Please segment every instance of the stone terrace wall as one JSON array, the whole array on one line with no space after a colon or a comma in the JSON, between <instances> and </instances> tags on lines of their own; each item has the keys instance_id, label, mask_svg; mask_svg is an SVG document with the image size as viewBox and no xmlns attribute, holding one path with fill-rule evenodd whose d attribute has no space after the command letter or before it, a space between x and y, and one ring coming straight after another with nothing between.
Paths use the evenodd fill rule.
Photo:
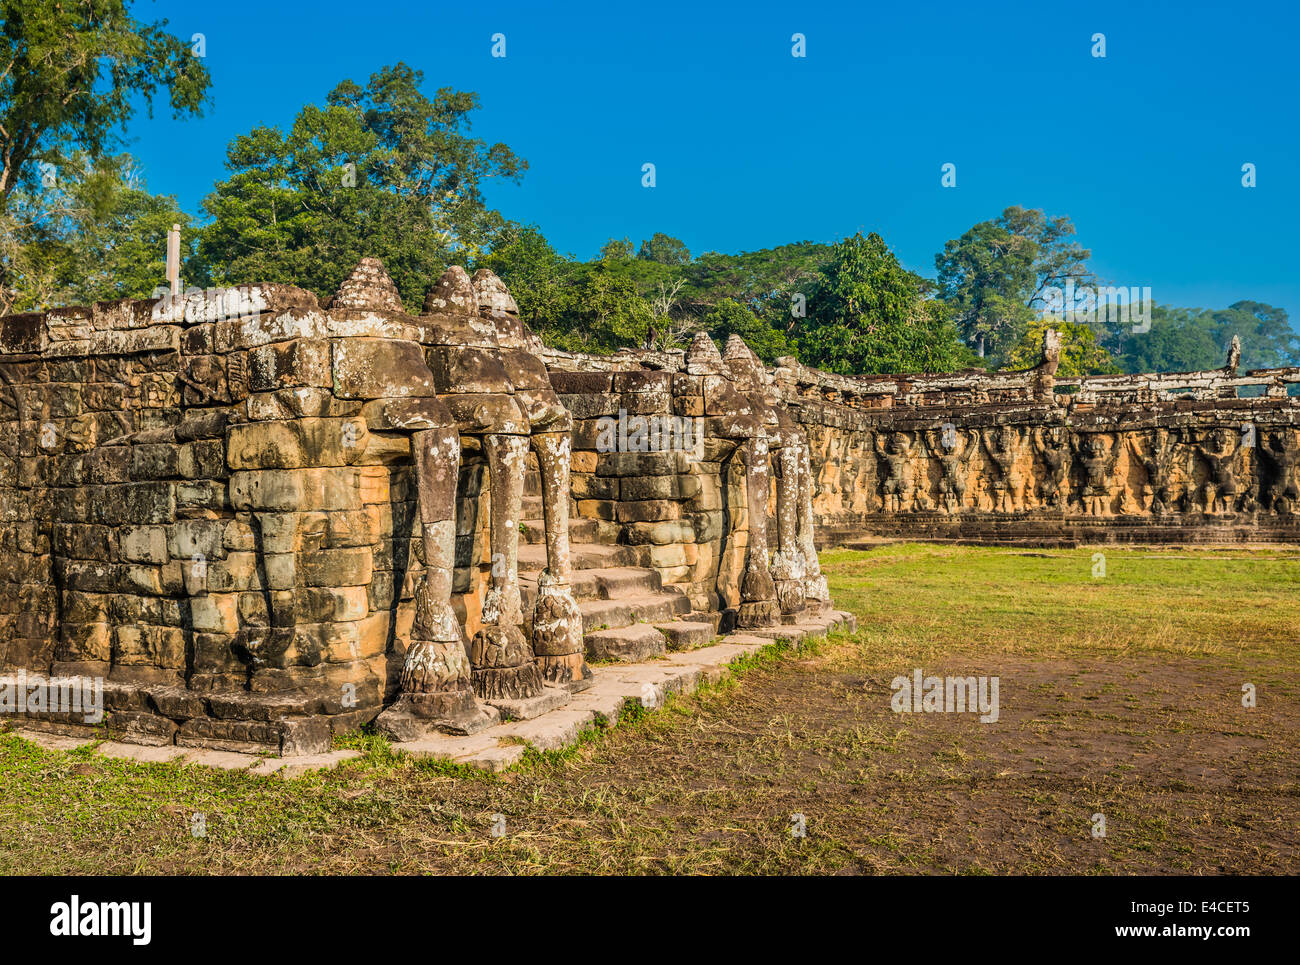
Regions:
<instances>
[{"instance_id":1,"label":"stone terrace wall","mask_svg":"<svg viewBox=\"0 0 1300 965\"><path fill-rule=\"evenodd\" d=\"M706 336L675 356L638 353L597 361L545 352L495 275L452 268L433 284L419 315L407 313L381 263L364 258L330 301L289 286L262 285L153 300L124 301L0 319L0 674L18 671L104 682L107 730L128 741L288 754L319 753L337 733L376 719L385 734L406 741L433 730L472 734L502 717L534 715L592 684L570 550L571 530L632 552L655 573L621 572L582 581L584 595L622 580L669 596L657 613L709 615L690 627L770 627L826 613L830 604L814 551L808 444L755 355L737 338L723 356ZM529 503L541 509L542 568L522 586L519 548ZM654 437L602 435L602 417L655 417ZM37 713L30 725L74 735L88 729L74 714ZM659 438L660 420L674 420L679 436Z\"/></svg>"},{"instance_id":2,"label":"stone terrace wall","mask_svg":"<svg viewBox=\"0 0 1300 965\"><path fill-rule=\"evenodd\" d=\"M1238 376L1236 343L1224 368L1207 372L1055 379L1057 347L1049 337L1041 366L1018 373L846 378L812 370L786 359L773 372L793 416L807 430L813 455L814 511L819 543L839 543L866 535L986 541L1183 542L1300 540L1300 399L1286 392L1300 380L1300 369L1257 370ZM1263 395L1238 397L1243 386Z\"/></svg>"},{"instance_id":3,"label":"stone terrace wall","mask_svg":"<svg viewBox=\"0 0 1300 965\"><path fill-rule=\"evenodd\" d=\"M1023 373L843 379L787 361L768 372L739 337L720 350L703 334L686 351L585 356L544 349L495 275L452 268L434 283L419 314L407 313L381 263L365 258L326 304L296 287L265 285L0 318L0 670L104 681L107 730L124 740L286 754L320 753L337 733L372 721L395 740L415 740L433 731L474 734L504 716L522 720L562 705L595 679L585 661L740 628L765 633L830 612L815 545L877 534L984 540L1295 540L1300 537L1300 400L1287 394L1300 369L1237 374L1235 355L1217 372L1058 380L1051 337L1041 366ZM31 726L84 735L86 721L43 712ZM1262 397L1238 398L1242 386L1262 387Z\"/></svg>"},{"instance_id":4,"label":"stone terrace wall","mask_svg":"<svg viewBox=\"0 0 1300 965\"><path fill-rule=\"evenodd\" d=\"M388 690L387 644L395 631L393 600L405 569L402 515L409 522L409 479L384 464L404 440L372 437L357 393L334 389L334 367L345 359L344 339L366 351L394 335L393 319L342 310L327 314L311 294L284 286L257 286L219 296L117 302L0 320L0 396L5 410L0 437L0 669L107 678L108 726L132 740L309 753L328 747L331 729L356 725Z\"/></svg>"}]
</instances>

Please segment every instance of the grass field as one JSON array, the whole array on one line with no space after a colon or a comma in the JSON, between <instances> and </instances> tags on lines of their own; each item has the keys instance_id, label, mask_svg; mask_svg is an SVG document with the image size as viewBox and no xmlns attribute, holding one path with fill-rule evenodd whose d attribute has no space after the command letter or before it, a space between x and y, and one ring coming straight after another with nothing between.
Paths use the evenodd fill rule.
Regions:
<instances>
[{"instance_id":1,"label":"grass field","mask_svg":"<svg viewBox=\"0 0 1300 965\"><path fill-rule=\"evenodd\" d=\"M77 752L47 752L12 735L0 735L0 872L7 873L1102 873L1300 873L1300 553L1289 551L1104 549L1105 576L1094 576L1096 550L1030 551L899 544L864 552L834 551L822 555L837 606L857 613L860 632L757 658L717 685L563 751L529 757L522 766L497 777L395 755L377 738L356 737L368 753L334 771L289 781L190 767L129 764ZM983 724L971 713L896 714L890 707L891 680L919 668L929 675L998 675L1000 719ZM205 814L206 837L190 834L193 814ZM1255 685L1257 707L1242 707L1244 684ZM1105 815L1106 837L1093 837L1096 814ZM791 833L799 814L807 835Z\"/></svg>"}]
</instances>

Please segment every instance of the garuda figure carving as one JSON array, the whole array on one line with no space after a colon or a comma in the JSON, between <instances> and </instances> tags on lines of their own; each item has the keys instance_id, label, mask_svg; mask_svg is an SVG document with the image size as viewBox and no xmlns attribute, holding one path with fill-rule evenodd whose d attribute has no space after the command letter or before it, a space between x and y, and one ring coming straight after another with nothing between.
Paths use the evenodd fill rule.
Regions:
<instances>
[{"instance_id":1,"label":"garuda figure carving","mask_svg":"<svg viewBox=\"0 0 1300 965\"><path fill-rule=\"evenodd\" d=\"M1039 485L1039 496L1044 506L1058 509L1065 506L1068 496L1068 482L1071 465L1071 454L1068 429L1058 426L1037 428L1033 434L1033 445L1044 470Z\"/></svg>"},{"instance_id":2,"label":"garuda figure carving","mask_svg":"<svg viewBox=\"0 0 1300 965\"><path fill-rule=\"evenodd\" d=\"M915 485L912 458L913 441L907 432L891 432L884 441L880 435L876 435L875 446L879 457L888 469L882 488L885 510L892 512L910 511L913 507Z\"/></svg>"},{"instance_id":3,"label":"garuda figure carving","mask_svg":"<svg viewBox=\"0 0 1300 965\"><path fill-rule=\"evenodd\" d=\"M1150 434L1133 433L1128 436L1128 447L1132 456L1143 468L1148 479L1143 487L1141 508L1156 515L1179 510L1180 494L1173 489L1174 471L1182 441L1180 429L1155 428Z\"/></svg>"},{"instance_id":4,"label":"garuda figure carving","mask_svg":"<svg viewBox=\"0 0 1300 965\"><path fill-rule=\"evenodd\" d=\"M1296 469L1300 463L1300 447L1297 443L1297 433L1290 429L1280 429L1266 434L1261 438L1260 451L1262 461L1266 464L1268 481L1264 490L1264 497L1267 507L1278 514L1295 514L1300 506L1300 480Z\"/></svg>"},{"instance_id":5,"label":"garuda figure carving","mask_svg":"<svg viewBox=\"0 0 1300 965\"><path fill-rule=\"evenodd\" d=\"M924 434L927 445L937 458L941 468L941 476L938 483L939 501L946 513L959 513L963 507L965 493L967 488L966 471L972 457L979 448L979 436L975 430L958 431L951 426L946 426L940 431L929 430Z\"/></svg>"},{"instance_id":6,"label":"garuda figure carving","mask_svg":"<svg viewBox=\"0 0 1300 965\"><path fill-rule=\"evenodd\" d=\"M1087 433L1079 435L1076 445L1076 457L1083 470L1083 485L1079 498L1079 510L1090 515L1100 516L1108 513L1112 502L1113 476L1119 452L1119 445L1105 433Z\"/></svg>"}]
</instances>

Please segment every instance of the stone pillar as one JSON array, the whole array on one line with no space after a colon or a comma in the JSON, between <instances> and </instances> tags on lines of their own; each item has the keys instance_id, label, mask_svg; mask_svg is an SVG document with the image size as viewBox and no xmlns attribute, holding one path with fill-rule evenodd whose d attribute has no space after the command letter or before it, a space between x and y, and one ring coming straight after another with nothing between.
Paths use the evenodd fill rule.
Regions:
<instances>
[{"instance_id":1,"label":"stone pillar","mask_svg":"<svg viewBox=\"0 0 1300 965\"><path fill-rule=\"evenodd\" d=\"M737 620L738 627L753 628L772 626L777 622L777 606L775 600L775 586L768 566L767 513L769 502L769 457L767 440L761 436L747 441L741 450L746 471L746 487L749 527L748 553L745 572L741 585L741 600Z\"/></svg>"},{"instance_id":2,"label":"stone pillar","mask_svg":"<svg viewBox=\"0 0 1300 965\"><path fill-rule=\"evenodd\" d=\"M777 550L772 561L771 574L775 582L775 591L781 614L787 618L804 609L806 568L802 550L798 543L799 483L801 446L787 445L777 450L772 461L775 469L777 496Z\"/></svg>"},{"instance_id":3,"label":"stone pillar","mask_svg":"<svg viewBox=\"0 0 1300 965\"><path fill-rule=\"evenodd\" d=\"M804 557L805 569L804 585L806 606L812 615L823 613L829 608L830 596L825 576L821 573L813 533L814 521L812 499L812 482L809 451L806 446L800 448L798 489L799 493L798 539Z\"/></svg>"},{"instance_id":4,"label":"stone pillar","mask_svg":"<svg viewBox=\"0 0 1300 965\"><path fill-rule=\"evenodd\" d=\"M571 441L568 432L548 432L534 435L532 441L541 479L547 558L547 568L538 576L538 593L532 621L532 645L543 680L559 684L587 686L593 677L585 662L582 617L571 591L571 566L569 540Z\"/></svg>"},{"instance_id":5,"label":"stone pillar","mask_svg":"<svg viewBox=\"0 0 1300 965\"><path fill-rule=\"evenodd\" d=\"M400 680L399 700L381 714L377 722L381 731L398 740L415 740L431 728L471 733L491 720L479 710L471 688L470 667L460 628L450 602L455 564L456 486L459 473L460 446L457 431L451 426L414 432L411 438L425 569L415 595L415 614Z\"/></svg>"},{"instance_id":6,"label":"stone pillar","mask_svg":"<svg viewBox=\"0 0 1300 965\"><path fill-rule=\"evenodd\" d=\"M490 540L491 555L489 584L484 597L482 611L484 625L475 636L471 645L472 679L475 693L483 699L522 699L540 695L543 681L532 651L522 631L522 609L518 580L518 538L528 440L525 436L494 434L484 436L483 443L489 466Z\"/></svg>"}]
</instances>

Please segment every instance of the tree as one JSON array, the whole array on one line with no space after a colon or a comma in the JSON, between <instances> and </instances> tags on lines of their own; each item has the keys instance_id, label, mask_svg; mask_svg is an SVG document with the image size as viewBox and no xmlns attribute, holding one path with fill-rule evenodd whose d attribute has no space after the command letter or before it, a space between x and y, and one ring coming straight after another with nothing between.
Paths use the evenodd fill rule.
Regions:
<instances>
[{"instance_id":1,"label":"tree","mask_svg":"<svg viewBox=\"0 0 1300 965\"><path fill-rule=\"evenodd\" d=\"M167 20L144 24L130 15L127 0L84 0L51 4L48 0L0 0L0 211L21 182L31 177L33 161L57 167L79 151L93 162L114 149L142 98L151 113L153 98L160 86L167 89L174 115L200 114L210 81L206 68L190 52L188 43L166 32Z\"/></svg>"},{"instance_id":2,"label":"tree","mask_svg":"<svg viewBox=\"0 0 1300 965\"><path fill-rule=\"evenodd\" d=\"M1226 348L1218 345L1212 313L1205 310L1153 305L1152 309L1150 331L1133 333L1131 326L1116 326L1107 330L1103 340L1124 372L1182 372L1216 368L1222 365L1226 356Z\"/></svg>"},{"instance_id":3,"label":"tree","mask_svg":"<svg viewBox=\"0 0 1300 965\"><path fill-rule=\"evenodd\" d=\"M1041 306L1046 299L1046 289L1053 287L1063 289L1070 280L1076 287L1094 284L1096 276L1085 264L1092 253L1073 240L1077 230L1066 216L1049 217L1040 209L1028 209L1015 205L1004 210L998 222L1015 236L1028 239L1034 244L1035 256L1033 261L1034 291L1026 303L1032 307Z\"/></svg>"},{"instance_id":4,"label":"tree","mask_svg":"<svg viewBox=\"0 0 1300 965\"><path fill-rule=\"evenodd\" d=\"M691 254L683 242L662 232L657 232L649 239L642 242L636 258L666 265L685 265L691 262Z\"/></svg>"},{"instance_id":5,"label":"tree","mask_svg":"<svg viewBox=\"0 0 1300 965\"><path fill-rule=\"evenodd\" d=\"M731 255L712 252L701 255L687 268L682 300L687 309L702 315L726 299L748 307L757 315L766 318L771 326L787 333L793 330L800 317L794 310L793 296L800 294L806 299L819 275L820 269L833 258L833 246L805 241L762 250Z\"/></svg>"},{"instance_id":6,"label":"tree","mask_svg":"<svg viewBox=\"0 0 1300 965\"><path fill-rule=\"evenodd\" d=\"M936 260L939 296L952 307L961 335L983 357L988 355L998 362L1019 343L1035 315L1034 308L1043 304L1050 288L1063 288L1070 279L1079 287L1096 280L1085 264L1091 253L1072 240L1075 230L1067 217L1048 217L1041 210L1010 206L995 220L978 223L957 239L948 241Z\"/></svg>"},{"instance_id":7,"label":"tree","mask_svg":"<svg viewBox=\"0 0 1300 965\"><path fill-rule=\"evenodd\" d=\"M607 262L622 261L630 261L634 256L634 248L629 238L625 237L621 239L609 239L601 248L598 260Z\"/></svg>"},{"instance_id":8,"label":"tree","mask_svg":"<svg viewBox=\"0 0 1300 965\"><path fill-rule=\"evenodd\" d=\"M1101 374L1115 374L1121 371L1107 350L1098 343L1096 333L1087 325L1050 317L1043 317L1031 322L1024 337L1008 356L1006 368L1013 370L1021 370L1036 367L1042 360L1042 348L1045 331L1049 328L1057 330L1061 337L1061 350L1057 373L1061 377Z\"/></svg>"},{"instance_id":9,"label":"tree","mask_svg":"<svg viewBox=\"0 0 1300 965\"><path fill-rule=\"evenodd\" d=\"M176 215L174 201L120 190L122 159L113 156L141 103L150 111L159 88L166 88L174 115L201 114L209 84L209 74L184 41L165 32L166 20L145 24L130 16L127 0L85 0L52 4L46 0L0 0L0 312L42 308L95 296L137 292L139 283L130 273L144 263L139 251L129 254L126 249L150 242L143 232L133 242L120 223L135 205L140 216ZM91 234L107 245L100 260L80 258L91 250ZM108 285L81 276L88 271L101 279L111 270L126 273ZM95 219L111 211L116 223L97 228Z\"/></svg>"},{"instance_id":10,"label":"tree","mask_svg":"<svg viewBox=\"0 0 1300 965\"><path fill-rule=\"evenodd\" d=\"M1243 300L1234 303L1226 309L1212 312L1215 340L1225 354L1233 336L1240 337L1242 350L1241 369L1268 368L1300 364L1300 336L1290 327L1287 310L1251 300Z\"/></svg>"},{"instance_id":11,"label":"tree","mask_svg":"<svg viewBox=\"0 0 1300 965\"><path fill-rule=\"evenodd\" d=\"M188 251L193 235L187 215L180 211L173 197L151 195L136 174L129 156L101 157L94 162L84 152L67 159L57 180L38 191L23 184L12 193L8 210L0 219L11 223L0 242L0 260L10 284L0 285L0 314L125 297L147 297L166 282L166 235L174 223L182 226L182 251Z\"/></svg>"},{"instance_id":12,"label":"tree","mask_svg":"<svg viewBox=\"0 0 1300 965\"><path fill-rule=\"evenodd\" d=\"M821 272L820 281L809 302L809 317L796 329L802 360L837 373L852 374L925 372L948 372L968 362L970 353L963 349L945 306L924 297L924 280L903 268L878 234L872 233L864 238L860 233L836 245L831 262Z\"/></svg>"},{"instance_id":13,"label":"tree","mask_svg":"<svg viewBox=\"0 0 1300 965\"><path fill-rule=\"evenodd\" d=\"M522 320L544 339L551 333L564 330L568 318L574 307L574 289L578 282L579 264L555 251L536 225L522 226L511 224L499 233L489 252L474 262L474 268L488 268L498 275L506 284L519 307Z\"/></svg>"},{"instance_id":14,"label":"tree","mask_svg":"<svg viewBox=\"0 0 1300 965\"><path fill-rule=\"evenodd\" d=\"M287 133L263 126L235 139L228 149L228 176L203 203L213 220L200 237L196 258L208 282L234 285L271 279L299 285L322 295L332 294L361 256L381 257L406 303L417 306L449 261L471 261L486 251L506 223L499 213L487 208L481 191L484 181L497 176L519 181L527 165L502 143L492 144L469 136L470 115L478 106L478 95L443 87L430 99L421 92L422 73L400 63L373 74L364 88L349 79L329 93L324 107L304 106Z\"/></svg>"},{"instance_id":15,"label":"tree","mask_svg":"<svg viewBox=\"0 0 1300 965\"><path fill-rule=\"evenodd\" d=\"M568 317L571 324L564 332L551 332L551 344L564 349L597 352L611 352L623 347L639 346L645 343L654 321L653 310L630 279L615 272L606 261L599 261L582 267L579 286L575 293L573 307Z\"/></svg>"}]
</instances>

